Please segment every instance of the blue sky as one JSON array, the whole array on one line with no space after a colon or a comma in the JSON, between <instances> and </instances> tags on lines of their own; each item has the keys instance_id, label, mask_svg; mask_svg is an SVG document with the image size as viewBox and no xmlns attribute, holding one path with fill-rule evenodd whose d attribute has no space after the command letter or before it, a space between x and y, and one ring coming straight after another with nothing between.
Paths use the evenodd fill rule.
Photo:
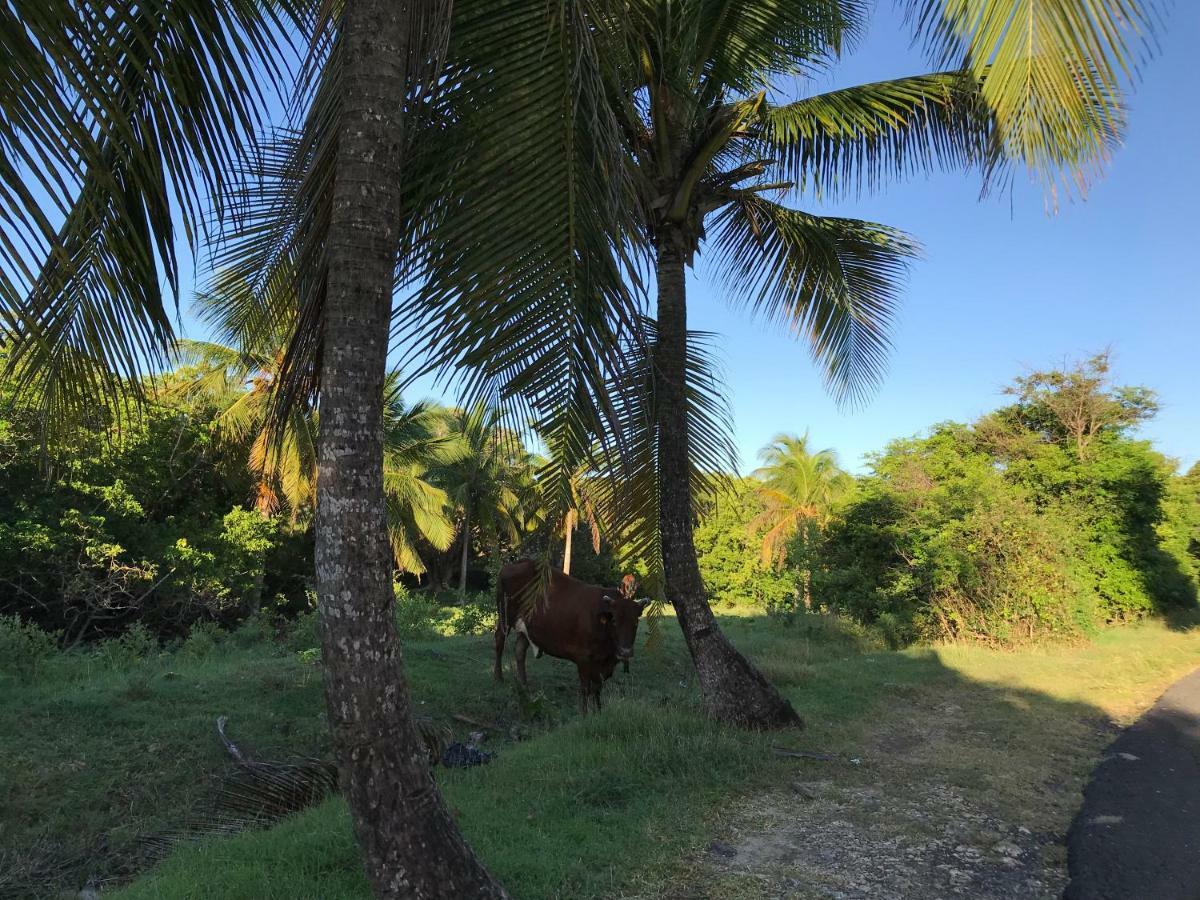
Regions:
<instances>
[{"instance_id":1,"label":"blue sky","mask_svg":"<svg viewBox=\"0 0 1200 900\"><path fill-rule=\"evenodd\" d=\"M690 327L719 332L743 468L754 468L758 449L780 431L809 432L816 446L836 448L844 465L858 469L863 454L943 420L968 421L1005 401L999 390L1017 374L1112 348L1118 382L1148 385L1160 393L1162 412L1142 430L1164 452L1190 466L1200 453L1200 193L1196 170L1200 155L1200 116L1180 102L1182 86L1196 87L1194 60L1200 41L1200 3L1175 4L1157 55L1131 97L1127 141L1085 201L1061 205L1057 215L1046 215L1042 189L1019 178L1012 195L979 201L977 179L953 174L919 178L857 201L822 208L795 201L801 208L867 218L907 230L922 242L925 257L914 266L900 310L889 371L882 388L863 409L844 413L827 396L804 348L781 331L751 321L728 307L722 292L700 263L689 283ZM920 53L910 48L902 22L882 3L869 36L831 77L810 89L819 90L925 71Z\"/></svg>"},{"instance_id":2,"label":"blue sky","mask_svg":"<svg viewBox=\"0 0 1200 900\"><path fill-rule=\"evenodd\" d=\"M797 199L800 208L870 219L905 229L921 241L926 254L913 268L897 321L890 369L880 392L862 409L842 412L825 392L804 348L779 331L733 312L701 260L689 283L690 327L721 333L720 348L733 407L743 471L754 467L758 449L780 431L809 432L816 446L835 448L846 466L860 470L863 454L943 420L968 421L1004 402L999 390L1019 373L1113 348L1115 377L1122 383L1145 384L1159 392L1163 411L1143 431L1162 451L1190 466L1200 453L1200 402L1196 357L1200 347L1200 231L1196 224L1200 201L1195 168L1200 155L1200 116L1178 100L1181 86L1195 86L1194 54L1200 45L1200 4L1176 4L1161 38L1161 49L1131 96L1127 142L1085 200L1063 204L1056 215L1047 215L1041 188L1018 179L1012 194L979 201L977 178L954 174L919 178L853 202L820 208ZM796 90L813 91L927 71L920 53L909 46L906 29L887 3L881 3L867 40L830 75Z\"/></svg>"}]
</instances>

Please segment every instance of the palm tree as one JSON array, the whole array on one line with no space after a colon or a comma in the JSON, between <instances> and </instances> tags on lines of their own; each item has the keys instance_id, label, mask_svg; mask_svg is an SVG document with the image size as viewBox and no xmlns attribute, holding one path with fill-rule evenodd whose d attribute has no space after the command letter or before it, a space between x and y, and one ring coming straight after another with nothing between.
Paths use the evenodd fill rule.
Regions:
<instances>
[{"instance_id":1,"label":"palm tree","mask_svg":"<svg viewBox=\"0 0 1200 900\"><path fill-rule=\"evenodd\" d=\"M529 457L517 436L502 426L498 409L478 404L469 409L452 411L446 419L450 432L461 445L464 451L458 460L440 469L437 478L460 517L459 532L461 543L459 591L465 597L468 562L473 533L477 531L485 543L498 544L502 538L517 542L525 530L524 514L531 505L526 490L531 468Z\"/></svg>"},{"instance_id":2,"label":"palm tree","mask_svg":"<svg viewBox=\"0 0 1200 900\"><path fill-rule=\"evenodd\" d=\"M854 478L839 467L835 452L829 448L810 453L807 432L802 436L779 434L759 453L763 465L752 474L758 480L757 493L766 508L749 524L753 532L762 534L761 556L764 565L780 566L787 554L788 545L800 538L806 548L811 547L813 539L828 522L833 509L854 487ZM805 607L811 607L811 569L806 565L803 572L803 599Z\"/></svg>"},{"instance_id":3,"label":"palm tree","mask_svg":"<svg viewBox=\"0 0 1200 900\"><path fill-rule=\"evenodd\" d=\"M788 542L809 522L821 528L827 521L835 504L853 488L854 478L839 467L835 453L831 448L810 452L807 432L802 436L779 434L759 453L763 464L752 475L760 481L756 491L765 504L765 509L750 525L756 532L766 528L762 538L762 561L764 565L779 565L783 560Z\"/></svg>"},{"instance_id":4,"label":"palm tree","mask_svg":"<svg viewBox=\"0 0 1200 900\"><path fill-rule=\"evenodd\" d=\"M906 5L919 37L926 38L941 71L776 102L781 78L826 70L865 27L869 5L828 0L757 2L730 0L641 0L630 3L617 31L609 81L626 140L626 166L637 190L640 234L656 276L657 302L652 361L652 408L640 417L655 433L659 541L666 589L697 668L707 710L720 719L762 727L797 722L794 710L725 639L708 606L692 539L696 469L690 445L713 441L696 423L696 400L689 402L686 270L705 246L736 304L804 338L839 400L856 400L879 379L900 280L918 247L908 236L885 225L815 214L778 202L806 191L817 200L874 188L889 177L929 168L979 167L991 182L1010 163L1022 163L1039 172L1084 171L1104 156L1119 132L1118 84L1128 24L1145 17L1126 3L909 0Z\"/></svg>"},{"instance_id":5,"label":"palm tree","mask_svg":"<svg viewBox=\"0 0 1200 900\"><path fill-rule=\"evenodd\" d=\"M636 266L625 253L651 220L660 294L657 410L663 562L711 712L750 725L787 720L762 677L734 657L708 614L691 546L683 267L700 239L701 201L747 131L757 131L804 184L834 193L862 161L864 179L963 154L940 128L958 92L947 87L828 97L767 123L750 115L769 77L835 50L858 23L861 7L836 0L567 0L544 5L515 0L392 0L227 0L156 0L150 3L20 2L0 6L0 35L11 88L0 95L0 132L11 164L0 171L0 322L11 336L9 366L38 398L49 426L103 399L128 399L145 364L161 361L174 339L158 276L178 295L175 216L191 241L205 236L209 204L219 228L236 225L217 257L254 275L266 310L280 259L294 265L303 304L280 376L280 407L319 385L317 568L330 722L355 829L375 892L382 897L504 896L462 839L424 763L392 618L383 446L384 378L395 281L419 277L432 287L401 304L396 328L439 349L429 362L467 364L482 390L528 405L560 453L563 482L607 421L603 402L612 355L636 317L625 274ZM1086 168L1115 137L1128 35L1152 24L1137 0L906 0L914 22L939 57L968 67L994 122L992 146L1043 171ZM774 210L738 180L724 183L749 253L772 249L781 266L775 304L808 328L836 381L878 350L869 327L890 291L877 283L908 247L887 229L836 227ZM255 150L269 88L288 83L295 48L312 48L300 71L296 127ZM632 177L619 156L624 136L668 177L639 222L628 202ZM867 293L838 294L842 280ZM647 137L639 109L657 124ZM747 163L723 175L755 174ZM789 296L829 302L786 303Z\"/></svg>"},{"instance_id":6,"label":"palm tree","mask_svg":"<svg viewBox=\"0 0 1200 900\"><path fill-rule=\"evenodd\" d=\"M563 517L564 546L563 567L564 574L570 574L571 567L573 538L576 528L582 523L588 526L594 553L599 554L601 541L600 518L596 506L596 500L589 489L594 478L589 465L585 463L578 468L569 483L570 493L570 503Z\"/></svg>"}]
</instances>

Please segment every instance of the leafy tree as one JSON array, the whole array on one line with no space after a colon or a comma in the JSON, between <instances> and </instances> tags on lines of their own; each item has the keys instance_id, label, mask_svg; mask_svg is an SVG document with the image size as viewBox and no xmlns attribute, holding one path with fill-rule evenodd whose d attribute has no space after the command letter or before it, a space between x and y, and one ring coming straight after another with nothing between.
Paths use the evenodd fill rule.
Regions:
<instances>
[{"instance_id":1,"label":"leafy tree","mask_svg":"<svg viewBox=\"0 0 1200 900\"><path fill-rule=\"evenodd\" d=\"M737 479L731 487L703 505L695 533L698 562L705 585L712 594L715 604L751 604L777 610L790 605L800 591L800 584L795 571L789 566L777 567L764 562L761 550L762 530L757 523L766 510L753 479Z\"/></svg>"},{"instance_id":2,"label":"leafy tree","mask_svg":"<svg viewBox=\"0 0 1200 900\"><path fill-rule=\"evenodd\" d=\"M1041 434L1044 440L1071 445L1081 459L1086 459L1095 440L1102 435L1123 432L1153 417L1159 407L1154 392L1144 387L1112 387L1109 379L1110 353L1105 351L1066 370L1036 371L1016 379L1014 385L1005 389L1005 393L1017 398L1017 405L1010 410L1021 417L1020 424L1028 430Z\"/></svg>"},{"instance_id":3,"label":"leafy tree","mask_svg":"<svg viewBox=\"0 0 1200 900\"><path fill-rule=\"evenodd\" d=\"M879 627L897 645L920 639L965 638L1011 644L1041 635L1079 633L1157 613L1194 608L1199 584L1186 546L1195 526L1186 488L1168 460L1115 425L1096 433L1082 458L1070 433L1048 440L1045 411L1065 404L1054 390L1073 397L1078 383L1051 371L1042 381L1062 386L1037 393L972 425L941 424L927 437L896 441L872 461L872 473L861 481L853 500L834 517L819 547L813 581L816 600ZM1147 391L1132 388L1113 391L1124 396L1149 396Z\"/></svg>"}]
</instances>

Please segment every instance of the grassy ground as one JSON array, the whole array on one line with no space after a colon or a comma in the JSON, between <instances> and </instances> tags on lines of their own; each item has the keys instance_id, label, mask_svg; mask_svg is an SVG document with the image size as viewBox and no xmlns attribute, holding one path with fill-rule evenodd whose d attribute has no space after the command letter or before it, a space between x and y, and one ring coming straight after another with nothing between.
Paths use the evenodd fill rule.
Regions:
<instances>
[{"instance_id":1,"label":"grassy ground","mask_svg":"<svg viewBox=\"0 0 1200 900\"><path fill-rule=\"evenodd\" d=\"M670 894L694 881L696 854L750 802L816 765L855 785L899 776L879 761L907 752L906 718L939 778L1018 822L1068 815L1111 723L1125 721L1149 704L1168 683L1200 662L1200 632L1149 625L1113 631L1086 645L1007 652L955 647L884 653L834 620L815 617L790 624L744 615L723 620L732 637L790 697L808 721L806 731L765 737L717 729L700 716L689 664L672 621L663 621L661 649L638 654L632 673L609 682L602 716L577 717L573 667L549 658L530 662L532 697L491 681L491 638L466 636L411 643L406 658L419 708L461 737L472 728L453 719L455 713L492 724L488 740L499 756L487 767L438 772L448 801L472 844L516 897L597 897ZM229 768L212 726L216 715L228 715L232 737L261 758L326 754L319 670L291 653L229 643L202 661L169 656L119 673L72 664L32 685L4 684L0 720L0 847L9 848L10 884L79 885L90 875L118 877L140 865L138 837L181 827ZM120 894L124 897L316 898L367 896L342 803L333 800L268 830L187 843ZM778 756L771 745L819 751L835 757L828 765ZM944 717L921 714L949 696L964 713L947 728ZM1058 778L1059 790L1043 789L1047 771ZM742 874L717 872L711 878L739 880ZM514 725L524 740L509 740Z\"/></svg>"}]
</instances>

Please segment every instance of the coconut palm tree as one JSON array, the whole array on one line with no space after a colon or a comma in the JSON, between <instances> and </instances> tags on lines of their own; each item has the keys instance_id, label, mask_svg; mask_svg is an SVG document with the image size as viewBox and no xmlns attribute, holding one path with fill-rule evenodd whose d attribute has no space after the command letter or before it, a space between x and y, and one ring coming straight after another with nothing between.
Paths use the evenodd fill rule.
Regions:
<instances>
[{"instance_id":1,"label":"coconut palm tree","mask_svg":"<svg viewBox=\"0 0 1200 900\"><path fill-rule=\"evenodd\" d=\"M835 504L853 488L854 478L839 467L835 453L831 448L810 452L807 432L802 436L779 434L759 453L763 465L752 474L760 482L756 487L759 497L764 501L765 509L750 525L757 532L765 529L762 539L762 560L764 565L779 565L783 560L788 542L806 525L811 524L821 527L827 522Z\"/></svg>"},{"instance_id":2,"label":"coconut palm tree","mask_svg":"<svg viewBox=\"0 0 1200 900\"><path fill-rule=\"evenodd\" d=\"M804 339L838 399L856 401L879 380L901 277L918 250L915 241L893 227L820 214L783 202L807 197L811 203L874 188L891 178L930 168L977 168L991 184L1016 163L1048 175L1086 172L1105 156L1120 131L1119 85L1130 24L1144 17L1127 3L908 0L905 4L918 37L927 40L939 71L826 92L805 94L806 77L828 70L865 27L871 5L833 0L742 2L735 0L633 0L626 5L608 68L610 88L626 139L626 166L636 187L640 233L658 290L654 337L650 352L652 386L640 415L624 417L653 431L658 540L666 589L699 672L706 708L720 719L761 726L795 723L795 712L725 639L708 606L692 539L697 468L691 445L713 441L695 422L695 401L689 402L686 270L703 251L736 305ZM784 102L781 87L798 75L802 97Z\"/></svg>"},{"instance_id":3,"label":"coconut palm tree","mask_svg":"<svg viewBox=\"0 0 1200 900\"><path fill-rule=\"evenodd\" d=\"M473 536L476 532L485 544L497 545L502 538L516 543L526 529L525 516L531 506L527 489L532 470L531 461L518 436L502 426L499 410L478 404L467 410L452 410L446 417L449 432L464 450L458 459L440 468L437 478L459 517L458 532L461 544L459 591L465 597L468 564Z\"/></svg>"},{"instance_id":4,"label":"coconut palm tree","mask_svg":"<svg viewBox=\"0 0 1200 900\"><path fill-rule=\"evenodd\" d=\"M238 329L228 316L238 306L228 298L245 286L222 276L211 289L198 295L194 308L200 319L222 336L246 342L238 349L218 342L179 340L174 357L186 367L188 377L174 382L165 390L190 398L201 397L223 408L212 422L218 438L248 449L248 465L255 479L257 509L268 516L286 508L294 519L312 514L316 501L318 425L315 406L306 396L290 406L283 421L272 420L273 391L277 383L295 316L279 316L271 319L271 327L251 333ZM447 494L427 480L430 468L458 463L468 452L460 439L446 430L444 412L427 404L406 405L401 397L398 373L391 372L385 381L384 430L384 479L388 510L388 532L398 570L422 575L426 568L417 550L417 540L424 540L439 552L447 549L455 536Z\"/></svg>"},{"instance_id":5,"label":"coconut palm tree","mask_svg":"<svg viewBox=\"0 0 1200 900\"><path fill-rule=\"evenodd\" d=\"M955 77L865 89L773 109L760 94L776 75L829 60L860 23L865 6L844 0L579 0L534 5L520 0L342 0L91 2L87 0L15 0L0 7L0 38L9 77L0 104L5 164L0 173L0 322L11 335L9 365L38 396L49 424L102 398L128 398L144 365L161 359L175 337L159 283L178 295L175 219L191 241L234 220L239 237L220 246L263 280L267 303L279 258L294 263L302 299L299 323L280 372L282 408L319 384L317 567L329 715L350 809L374 890L381 896L503 896L463 841L422 759L392 619L382 423L389 329L435 341L432 361L469 365L477 388L526 405L558 447L564 480L604 426L610 356L637 317L628 287L633 241L649 241L658 273L658 339L653 348L662 560L711 713L761 726L795 718L720 634L707 609L691 543L684 272L714 200L724 200L726 258L777 261L751 302L804 328L836 384L851 385L878 353L892 273L912 247L891 230L816 219L769 204L753 159L729 168L736 147L762 146L793 183L828 193L931 163L975 158L978 119ZM1118 122L1121 68L1133 53L1129 35L1149 27L1148 3L1126 0L906 0L913 22L936 56L974 80L991 124L987 147L1045 171L1086 169L1112 142ZM255 150L269 90L299 71L295 128ZM621 139L662 183L629 204L633 174L620 157ZM416 276L432 286L392 312L394 285ZM247 166L280 166L242 191ZM291 67L296 47L312 52Z\"/></svg>"},{"instance_id":6,"label":"coconut palm tree","mask_svg":"<svg viewBox=\"0 0 1200 900\"><path fill-rule=\"evenodd\" d=\"M758 480L757 493L764 504L764 510L750 522L753 533L762 533L761 552L763 565L778 566L784 562L790 544L798 540L805 549L803 556L807 559L816 538L827 523L836 504L847 496L855 484L853 477L839 467L835 452L829 448L810 453L807 432L802 436L779 434L759 453L763 465L752 474ZM811 607L811 569L806 563L802 570L803 601L806 608Z\"/></svg>"}]
</instances>

